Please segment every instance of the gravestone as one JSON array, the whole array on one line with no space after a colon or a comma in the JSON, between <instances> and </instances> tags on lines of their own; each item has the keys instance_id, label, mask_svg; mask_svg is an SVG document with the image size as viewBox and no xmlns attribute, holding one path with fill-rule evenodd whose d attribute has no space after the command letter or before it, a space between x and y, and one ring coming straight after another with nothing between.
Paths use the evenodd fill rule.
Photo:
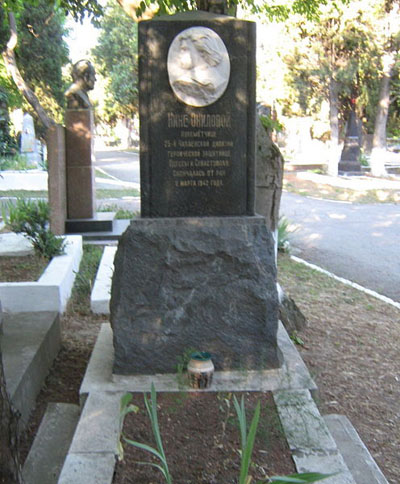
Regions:
<instances>
[{"instance_id":1,"label":"gravestone","mask_svg":"<svg viewBox=\"0 0 400 484\"><path fill-rule=\"evenodd\" d=\"M21 154L26 157L28 165L38 167L40 158L37 149L36 139L35 134L34 121L32 117L29 113L25 113L23 117L23 121L21 137Z\"/></svg>"},{"instance_id":2,"label":"gravestone","mask_svg":"<svg viewBox=\"0 0 400 484\"><path fill-rule=\"evenodd\" d=\"M140 22L139 27L140 70L141 164L142 211L140 219L134 219L120 240L115 260L110 307L114 344L114 372L119 374L162 373L175 371L178 359L191 348L211 353L216 370L273 368L281 365L276 339L278 319L278 301L273 237L263 217L254 215L255 162L255 24L225 16L202 12L191 12Z\"/></svg>"},{"instance_id":3,"label":"gravestone","mask_svg":"<svg viewBox=\"0 0 400 484\"><path fill-rule=\"evenodd\" d=\"M194 12L165 17L139 24L140 113L141 127L140 133L141 151L141 197L142 215L148 217L253 215L254 211L255 81L255 24L205 12Z\"/></svg>"},{"instance_id":4,"label":"gravestone","mask_svg":"<svg viewBox=\"0 0 400 484\"><path fill-rule=\"evenodd\" d=\"M362 175L361 165L359 159L360 153L361 153L359 141L359 135L357 123L357 117L354 106L351 111L344 142L344 146L342 151L340 160L338 166L338 171L340 175Z\"/></svg>"},{"instance_id":5,"label":"gravestone","mask_svg":"<svg viewBox=\"0 0 400 484\"><path fill-rule=\"evenodd\" d=\"M112 231L114 214L97 214L96 210L94 169L92 164L93 154L93 135L94 131L93 110L87 92L93 89L96 80L95 71L91 63L86 60L80 60L72 67L72 76L73 82L65 93L67 108L65 115L65 148L67 209L66 232L72 233L77 232Z\"/></svg>"}]
</instances>

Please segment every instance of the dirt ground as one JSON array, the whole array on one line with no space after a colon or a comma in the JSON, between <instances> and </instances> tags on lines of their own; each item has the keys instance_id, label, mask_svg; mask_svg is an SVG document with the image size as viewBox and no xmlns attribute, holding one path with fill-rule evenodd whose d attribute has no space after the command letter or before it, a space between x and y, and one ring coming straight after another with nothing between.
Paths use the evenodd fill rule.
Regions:
<instances>
[{"instance_id":1,"label":"dirt ground","mask_svg":"<svg viewBox=\"0 0 400 484\"><path fill-rule=\"evenodd\" d=\"M161 393L157 396L158 418L166 456L174 484L237 484L240 471L240 433L233 401L232 393L188 393ZM236 396L239 402L243 394L249 426L257 401L261 404L260 418L255 443L250 473L255 480L264 479L270 476L291 474L296 471L285 439L271 394L258 392L246 393L237 392ZM113 484L150 484L162 481L160 472L149 465L138 465L137 462L158 462L150 458L150 453L124 443L124 459L117 466ZM155 446L150 423L145 409L142 395L134 394L132 402L140 408L139 413L131 413L126 418L123 431L127 438Z\"/></svg>"},{"instance_id":2,"label":"dirt ground","mask_svg":"<svg viewBox=\"0 0 400 484\"><path fill-rule=\"evenodd\" d=\"M319 388L319 407L322 414L343 413L349 418L385 475L391 484L398 484L400 472L400 355L399 347L400 335L400 310L363 293L337 282L326 276L290 260L288 256L280 256L279 261L279 279L286 292L292 296L308 321L308 327L298 335L304 342L304 346L298 346L302 356Z\"/></svg>"},{"instance_id":3,"label":"dirt ground","mask_svg":"<svg viewBox=\"0 0 400 484\"><path fill-rule=\"evenodd\" d=\"M17 257L9 256L0 256L0 281L3 282L37 281L40 277L48 264L48 260L37 255L28 255Z\"/></svg>"},{"instance_id":4,"label":"dirt ground","mask_svg":"<svg viewBox=\"0 0 400 484\"><path fill-rule=\"evenodd\" d=\"M362 189L363 182L357 190L333 185L329 183L329 177L326 177L326 182L321 176L318 183L302 176L301 172L285 172L283 184L285 190L289 192L296 193L305 196L341 201L360 203L400 203L400 192L399 188L381 188L378 182L375 188L370 188L374 185L372 177L364 177L371 182L368 184L369 188Z\"/></svg>"}]
</instances>

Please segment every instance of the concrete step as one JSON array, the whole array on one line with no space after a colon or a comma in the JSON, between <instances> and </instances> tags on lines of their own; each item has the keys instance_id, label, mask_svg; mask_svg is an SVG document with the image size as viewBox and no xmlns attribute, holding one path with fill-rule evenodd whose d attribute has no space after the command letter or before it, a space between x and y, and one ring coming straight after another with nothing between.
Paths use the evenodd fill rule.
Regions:
<instances>
[{"instance_id":1,"label":"concrete step","mask_svg":"<svg viewBox=\"0 0 400 484\"><path fill-rule=\"evenodd\" d=\"M38 431L23 468L23 476L25 484L56 484L58 479L72 440L80 415L80 407L77 405L62 403L49 403Z\"/></svg>"},{"instance_id":2,"label":"concrete step","mask_svg":"<svg viewBox=\"0 0 400 484\"><path fill-rule=\"evenodd\" d=\"M349 469L352 474L356 484L388 484L388 482L376 463L365 445L362 441L349 419L343 415L332 414L323 417Z\"/></svg>"},{"instance_id":3,"label":"concrete step","mask_svg":"<svg viewBox=\"0 0 400 484\"><path fill-rule=\"evenodd\" d=\"M61 339L60 318L58 312L40 312L36 313L16 313L3 315L3 333L1 338L3 362L8 391L15 406L21 414L21 428L25 427L32 409L35 405L36 398L42 387L54 359L58 353Z\"/></svg>"}]
</instances>

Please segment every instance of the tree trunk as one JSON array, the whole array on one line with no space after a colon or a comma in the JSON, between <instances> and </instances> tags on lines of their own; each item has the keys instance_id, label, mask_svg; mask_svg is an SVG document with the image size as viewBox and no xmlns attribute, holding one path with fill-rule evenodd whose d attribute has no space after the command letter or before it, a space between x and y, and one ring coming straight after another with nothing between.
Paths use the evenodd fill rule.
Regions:
<instances>
[{"instance_id":1,"label":"tree trunk","mask_svg":"<svg viewBox=\"0 0 400 484\"><path fill-rule=\"evenodd\" d=\"M339 110L338 83L331 74L329 82L329 94L330 116L330 127L331 131L330 150L330 155L328 165L328 174L332 176L338 176L339 148Z\"/></svg>"},{"instance_id":2,"label":"tree trunk","mask_svg":"<svg viewBox=\"0 0 400 484\"><path fill-rule=\"evenodd\" d=\"M395 53L391 52L383 56L383 70L382 77L380 81L379 102L375 122L373 140L373 145L370 162L371 166L371 174L375 176L383 176L387 175L385 167L386 143L386 128L389 110L390 100L390 82L395 62Z\"/></svg>"},{"instance_id":3,"label":"tree trunk","mask_svg":"<svg viewBox=\"0 0 400 484\"><path fill-rule=\"evenodd\" d=\"M32 90L27 85L21 75L16 62L14 51L17 44L18 38L14 14L10 11L9 15L10 33L10 38L5 49L2 53L2 56L8 73L12 78L18 89L35 111L43 125L47 128L55 124L54 119L50 118L41 105L38 99Z\"/></svg>"},{"instance_id":4,"label":"tree trunk","mask_svg":"<svg viewBox=\"0 0 400 484\"><path fill-rule=\"evenodd\" d=\"M5 378L3 369L1 345L1 333L0 336L0 484L23 484L21 468L19 461L18 444L18 417L12 406L6 389ZM1 307L0 309L0 319L1 317Z\"/></svg>"}]
</instances>

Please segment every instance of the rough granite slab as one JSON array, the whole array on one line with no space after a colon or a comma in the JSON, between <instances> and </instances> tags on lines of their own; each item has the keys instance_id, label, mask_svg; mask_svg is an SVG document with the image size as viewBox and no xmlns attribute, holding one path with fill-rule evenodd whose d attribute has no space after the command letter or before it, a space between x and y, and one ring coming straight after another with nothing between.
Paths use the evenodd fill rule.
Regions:
<instances>
[{"instance_id":1,"label":"rough granite slab","mask_svg":"<svg viewBox=\"0 0 400 484\"><path fill-rule=\"evenodd\" d=\"M191 348L211 353L216 370L260 370L280 367L281 361L277 347L278 301L274 244L272 233L267 229L264 217L223 217L134 219L120 240L115 260L110 307L115 349L114 374L145 374L168 373L175 371L178 359Z\"/></svg>"}]
</instances>

